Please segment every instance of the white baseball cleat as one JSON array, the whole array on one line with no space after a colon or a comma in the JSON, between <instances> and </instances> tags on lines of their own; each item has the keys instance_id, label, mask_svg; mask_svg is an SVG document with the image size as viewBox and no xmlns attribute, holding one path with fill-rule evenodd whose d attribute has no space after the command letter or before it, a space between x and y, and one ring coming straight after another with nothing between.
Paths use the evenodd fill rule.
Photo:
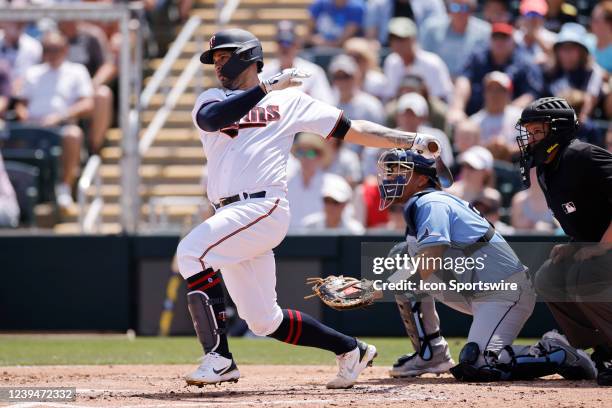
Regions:
<instances>
[{"instance_id":1,"label":"white baseball cleat","mask_svg":"<svg viewBox=\"0 0 612 408\"><path fill-rule=\"evenodd\" d=\"M210 384L216 384L224 382L237 382L240 377L239 371L233 359L226 358L215 352L210 352L203 357L200 366L192 373L186 376L185 379L188 385L195 385L201 387Z\"/></svg>"},{"instance_id":2,"label":"white baseball cleat","mask_svg":"<svg viewBox=\"0 0 612 408\"><path fill-rule=\"evenodd\" d=\"M439 374L448 372L455 364L448 349L448 345L446 343L432 347L433 354L431 359L425 360L417 353L401 356L393 366L389 372L390 376L395 378L412 377L428 373Z\"/></svg>"},{"instance_id":3,"label":"white baseball cleat","mask_svg":"<svg viewBox=\"0 0 612 408\"><path fill-rule=\"evenodd\" d=\"M336 357L339 370L337 376L325 385L329 389L340 389L351 388L355 383L359 375L366 367L371 366L374 359L377 355L376 347L357 340L357 348Z\"/></svg>"}]
</instances>

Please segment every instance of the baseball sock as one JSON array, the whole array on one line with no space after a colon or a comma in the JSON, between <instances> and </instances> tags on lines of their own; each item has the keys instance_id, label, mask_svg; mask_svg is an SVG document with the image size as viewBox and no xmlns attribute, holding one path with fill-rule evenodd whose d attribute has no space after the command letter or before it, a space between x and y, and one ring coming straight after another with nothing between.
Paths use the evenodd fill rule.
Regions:
<instances>
[{"instance_id":1,"label":"baseball sock","mask_svg":"<svg viewBox=\"0 0 612 408\"><path fill-rule=\"evenodd\" d=\"M268 336L290 344L320 348L331 351L338 355L345 353L352 350L357 346L357 342L355 338L343 334L323 324L307 314L296 310L287 309L283 309L283 319L278 329Z\"/></svg>"},{"instance_id":2,"label":"baseball sock","mask_svg":"<svg viewBox=\"0 0 612 408\"><path fill-rule=\"evenodd\" d=\"M227 358L233 358L229 350L226 331L226 318L224 292L221 283L221 277L219 272L209 268L191 277L187 278L188 294L188 306L194 325L195 330L199 340L202 345L205 354L213 351Z\"/></svg>"}]
</instances>

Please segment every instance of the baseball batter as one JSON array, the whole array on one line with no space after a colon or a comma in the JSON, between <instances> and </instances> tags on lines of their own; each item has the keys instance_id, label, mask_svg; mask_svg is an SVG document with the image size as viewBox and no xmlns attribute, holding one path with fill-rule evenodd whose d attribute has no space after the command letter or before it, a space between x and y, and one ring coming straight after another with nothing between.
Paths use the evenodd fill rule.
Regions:
<instances>
[{"instance_id":1,"label":"baseball batter","mask_svg":"<svg viewBox=\"0 0 612 408\"><path fill-rule=\"evenodd\" d=\"M512 345L533 309L536 297L526 273L526 268L500 234L468 203L440 189L452 183L447 169L436 167L435 156L439 155L439 144L418 135L412 149L394 149L383 152L379 160L379 185L381 193L381 207L386 207L396 200L404 205L404 215L407 225L407 244L394 250L407 251L412 258L420 257L424 260L412 277L404 271L397 271L390 280L409 279L430 283L447 283L453 281L465 284L507 282L515 283L516 290L484 291L478 289L468 293L438 292L419 290L406 294L396 295L400 313L416 352L399 358L390 371L392 377L401 377L450 371L458 380L473 381L488 381L538 377L558 372L570 378L592 378L595 371L590 359L573 348L557 333L547 333L535 347L529 347ZM440 321L435 308L434 298L459 311L473 316L467 343L462 349L457 366L452 360L446 340L440 335ZM444 259L444 265L467 265L467 258L475 259L471 267L437 267L434 259ZM462 262L447 262L448 259Z\"/></svg>"},{"instance_id":2,"label":"baseball batter","mask_svg":"<svg viewBox=\"0 0 612 408\"><path fill-rule=\"evenodd\" d=\"M307 75L295 69L286 70L261 83L258 76L263 66L263 54L260 41L249 32L238 29L227 29L216 33L210 40L210 48L201 55L201 63L213 65L222 88L205 90L198 98L193 110L193 121L199 131L208 165L208 197L217 211L213 216L192 230L180 243L177 250L179 271L188 284L188 305L197 335L205 354L200 367L186 377L187 384L200 385L238 380L240 374L229 350L225 330L225 305L220 284L222 275L229 294L237 306L237 311L255 334L274 338L291 344L315 347L331 351L337 356L338 375L327 384L327 388L348 388L354 384L358 376L376 357L376 348L327 327L303 312L278 307L275 289L275 261L272 249L282 241L288 229L290 213L286 195L286 167L294 135L299 132L312 132L327 138L334 137L350 142L377 147L410 147L415 134L390 129L365 121L351 121L338 109L318 101L295 89Z\"/></svg>"}]
</instances>

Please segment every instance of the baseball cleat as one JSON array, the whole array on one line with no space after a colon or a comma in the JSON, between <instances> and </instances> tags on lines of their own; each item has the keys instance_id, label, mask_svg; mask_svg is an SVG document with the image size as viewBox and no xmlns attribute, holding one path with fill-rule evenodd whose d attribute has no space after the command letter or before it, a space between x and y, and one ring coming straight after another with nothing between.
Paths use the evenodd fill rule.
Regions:
<instances>
[{"instance_id":1,"label":"baseball cleat","mask_svg":"<svg viewBox=\"0 0 612 408\"><path fill-rule=\"evenodd\" d=\"M195 385L200 387L211 384L218 384L224 382L237 382L240 377L239 371L233 359L226 358L215 352L210 352L203 357L200 366L192 373L186 376L185 379L188 385Z\"/></svg>"},{"instance_id":2,"label":"baseball cleat","mask_svg":"<svg viewBox=\"0 0 612 408\"><path fill-rule=\"evenodd\" d=\"M395 378L412 377L428 373L439 374L448 372L455 364L450 354L447 343L432 347L433 354L431 359L425 360L417 353L401 356L393 366L389 372L390 376Z\"/></svg>"},{"instance_id":3,"label":"baseball cleat","mask_svg":"<svg viewBox=\"0 0 612 408\"><path fill-rule=\"evenodd\" d=\"M597 370L595 364L587 354L583 350L572 347L566 337L554 330L544 333L541 340L536 345L531 348L537 353L538 348L544 350L549 353L559 349L565 350L565 359L559 368L558 373L565 378L571 380L594 379L597 377Z\"/></svg>"},{"instance_id":4,"label":"baseball cleat","mask_svg":"<svg viewBox=\"0 0 612 408\"><path fill-rule=\"evenodd\" d=\"M357 347L349 352L336 356L339 371L337 375L334 379L327 383L326 387L329 389L342 389L351 388L355 383L360 373L367 367L372 366L373 361L377 354L376 347L357 340Z\"/></svg>"}]
</instances>

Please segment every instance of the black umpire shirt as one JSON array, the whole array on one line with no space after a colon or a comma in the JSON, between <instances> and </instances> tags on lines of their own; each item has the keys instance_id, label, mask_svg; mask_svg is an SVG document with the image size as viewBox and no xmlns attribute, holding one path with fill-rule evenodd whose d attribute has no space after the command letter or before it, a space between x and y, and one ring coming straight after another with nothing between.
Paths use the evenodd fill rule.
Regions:
<instances>
[{"instance_id":1,"label":"black umpire shirt","mask_svg":"<svg viewBox=\"0 0 612 408\"><path fill-rule=\"evenodd\" d=\"M538 181L544 193L548 206L552 211L566 234L579 242L599 242L612 220L612 154L601 148L575 139L564 149L557 156L551 163L538 166Z\"/></svg>"}]
</instances>

